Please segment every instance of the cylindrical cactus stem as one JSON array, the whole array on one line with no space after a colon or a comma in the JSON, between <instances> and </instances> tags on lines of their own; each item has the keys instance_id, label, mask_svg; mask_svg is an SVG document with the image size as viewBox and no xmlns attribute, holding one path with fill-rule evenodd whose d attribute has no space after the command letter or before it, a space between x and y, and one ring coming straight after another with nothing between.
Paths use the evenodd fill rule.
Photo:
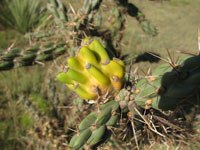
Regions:
<instances>
[{"instance_id":1,"label":"cylindrical cactus stem","mask_svg":"<svg viewBox=\"0 0 200 150\"><path fill-rule=\"evenodd\" d=\"M73 141L71 141L69 145L71 145L69 146L76 149L80 149L87 141L90 137L92 133L91 129L89 128L87 129L86 129L73 137Z\"/></svg>"},{"instance_id":2,"label":"cylindrical cactus stem","mask_svg":"<svg viewBox=\"0 0 200 150\"><path fill-rule=\"evenodd\" d=\"M80 134L75 134L70 141L69 146L69 147L77 149L75 148L79 147L88 147L93 148L101 142L105 138L106 131L107 131L111 128L109 127L113 127L116 125L119 118L119 104L117 101L113 100L106 103L101 106L99 111L94 111L89 114L85 119L83 119L79 125L79 130L80 131L76 132ZM81 145L77 146L75 143L79 136L81 136L84 132L86 135L86 138L83 140L82 138L81 142L77 142ZM87 135L88 135L90 134L89 138ZM90 133L91 130L91 135Z\"/></svg>"},{"instance_id":3,"label":"cylindrical cactus stem","mask_svg":"<svg viewBox=\"0 0 200 150\"><path fill-rule=\"evenodd\" d=\"M87 116L87 117L83 119L79 125L79 130L81 131L90 127L92 127L92 125L94 125L98 115L96 111L91 113Z\"/></svg>"},{"instance_id":4,"label":"cylindrical cactus stem","mask_svg":"<svg viewBox=\"0 0 200 150\"><path fill-rule=\"evenodd\" d=\"M53 13L54 17L56 17L57 20L59 20L59 16L60 17L58 12L57 9L57 1L55 0L47 0L47 8Z\"/></svg>"},{"instance_id":5,"label":"cylindrical cactus stem","mask_svg":"<svg viewBox=\"0 0 200 150\"><path fill-rule=\"evenodd\" d=\"M87 139L87 144L91 147L101 141L102 138L105 133L106 129L106 125L104 125L100 126L100 127L95 129L92 133L92 134L88 140Z\"/></svg>"},{"instance_id":6,"label":"cylindrical cactus stem","mask_svg":"<svg viewBox=\"0 0 200 150\"><path fill-rule=\"evenodd\" d=\"M65 6L64 5L61 1L62 0L57 0L58 8L58 12L61 20L63 21L67 21L67 18L65 10L66 10Z\"/></svg>"}]
</instances>

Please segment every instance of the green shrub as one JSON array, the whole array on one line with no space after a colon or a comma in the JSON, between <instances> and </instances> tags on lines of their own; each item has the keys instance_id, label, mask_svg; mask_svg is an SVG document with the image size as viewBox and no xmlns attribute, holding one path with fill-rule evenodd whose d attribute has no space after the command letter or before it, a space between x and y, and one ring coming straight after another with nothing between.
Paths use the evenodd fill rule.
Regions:
<instances>
[{"instance_id":1,"label":"green shrub","mask_svg":"<svg viewBox=\"0 0 200 150\"><path fill-rule=\"evenodd\" d=\"M4 0L0 1L0 22L3 26L7 28L8 27L16 30L22 33L24 33L31 30L42 22L42 20L44 20L46 16L46 11L42 5L42 1L40 0Z\"/></svg>"}]
</instances>

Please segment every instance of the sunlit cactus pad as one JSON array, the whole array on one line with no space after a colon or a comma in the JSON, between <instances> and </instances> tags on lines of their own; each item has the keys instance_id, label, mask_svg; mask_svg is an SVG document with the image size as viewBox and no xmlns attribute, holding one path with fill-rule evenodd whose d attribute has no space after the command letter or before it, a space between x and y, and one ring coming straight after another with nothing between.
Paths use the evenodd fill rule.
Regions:
<instances>
[{"instance_id":1,"label":"sunlit cactus pad","mask_svg":"<svg viewBox=\"0 0 200 150\"><path fill-rule=\"evenodd\" d=\"M182 63L175 64L165 63L160 65L155 69L153 70L152 75L147 76L139 81L137 84L136 88L135 97L135 101L138 105L142 106L147 109L152 107L156 109L167 110L171 109L176 108L177 105L182 103L182 102L194 99L199 92L200 76L200 56L193 56L186 59L182 58Z\"/></svg>"},{"instance_id":2,"label":"sunlit cactus pad","mask_svg":"<svg viewBox=\"0 0 200 150\"><path fill-rule=\"evenodd\" d=\"M69 88L78 94L81 98L86 99L92 100L96 99L100 96L104 95L109 92L112 91L116 92L120 90L121 88L124 75L125 71L125 67L123 62L121 60L114 58L111 60L107 52L98 40L94 39L95 40L89 40L88 38L83 41L83 45L75 57L69 57L67 60L67 66L64 66L62 72L61 72L57 75L57 79L66 84L68 88Z\"/></svg>"}]
</instances>

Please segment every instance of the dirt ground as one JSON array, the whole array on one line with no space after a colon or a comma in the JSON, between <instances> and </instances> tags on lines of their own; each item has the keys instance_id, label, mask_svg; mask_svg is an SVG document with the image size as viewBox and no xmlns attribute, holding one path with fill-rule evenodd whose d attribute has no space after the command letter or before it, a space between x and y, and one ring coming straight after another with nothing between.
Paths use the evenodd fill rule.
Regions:
<instances>
[{"instance_id":1,"label":"dirt ground","mask_svg":"<svg viewBox=\"0 0 200 150\"><path fill-rule=\"evenodd\" d=\"M130 52L134 52L138 53L146 51L151 51L160 53L161 55L166 53L166 49L169 49L170 51L183 50L193 52L198 52L197 35L197 31L200 26L200 18L199 20L200 12L200 0L175 0L159 2L155 1L145 0L130 0L130 2L139 8L145 15L148 20L157 27L158 31L158 35L154 37L151 37L143 33L136 19L127 15L127 24L126 33L124 39L124 45L123 51L126 53Z\"/></svg>"}]
</instances>

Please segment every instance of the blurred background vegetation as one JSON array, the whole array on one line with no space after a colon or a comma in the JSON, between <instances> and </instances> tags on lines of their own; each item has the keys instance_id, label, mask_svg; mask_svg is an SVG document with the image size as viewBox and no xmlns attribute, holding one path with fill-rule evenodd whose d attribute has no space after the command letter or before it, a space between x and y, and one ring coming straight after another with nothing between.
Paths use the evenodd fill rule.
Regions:
<instances>
[{"instance_id":1,"label":"blurred background vegetation","mask_svg":"<svg viewBox=\"0 0 200 150\"><path fill-rule=\"evenodd\" d=\"M66 52L52 60L36 63L36 65L30 65L17 68L0 71L0 150L17 150L24 149L29 150L66 149L73 130L71 129L75 122L78 122L80 117L85 115L90 106L84 104L84 102L66 88L63 84L56 81L55 77L59 70L58 66L62 63L69 54L73 55L79 43L80 38L84 38L84 34L92 36L104 37L104 45L111 49L113 48L120 53L118 57L138 55L148 52L153 52L163 57L167 56L167 49L171 52L174 58L178 55L174 52L182 50L193 53L198 52L197 37L197 30L200 24L200 0L132 0L121 2L121 7L117 10L118 15L115 14L115 8L117 4L111 0L102 0L102 8L90 10L94 13L92 17L97 27L90 26L81 19L81 10L87 15L92 13L86 10L88 4L84 5L84 0L62 0L64 5L56 5L62 12L55 12L55 8L50 5L51 0L0 0L0 53L2 56L14 47L26 48L38 43L42 45L57 40L61 40L67 43ZM199 140L200 134L200 121L195 122L197 130L194 135L197 140L185 145L182 149L200 149L200 144ZM144 149L181 149L180 146L173 143L159 144L144 145ZM138 64L146 69L149 65L153 67L159 64L150 62L143 62ZM110 47L106 42L110 37L115 40ZM106 16L113 16L113 13L115 17L105 20ZM90 28L97 29L97 31L90 30ZM77 18L72 19L77 13ZM116 22L120 19L119 26ZM148 26L146 31L143 26ZM101 13L96 15L97 10ZM50 36L46 36L47 32ZM112 33L111 35L105 33Z\"/></svg>"}]
</instances>

